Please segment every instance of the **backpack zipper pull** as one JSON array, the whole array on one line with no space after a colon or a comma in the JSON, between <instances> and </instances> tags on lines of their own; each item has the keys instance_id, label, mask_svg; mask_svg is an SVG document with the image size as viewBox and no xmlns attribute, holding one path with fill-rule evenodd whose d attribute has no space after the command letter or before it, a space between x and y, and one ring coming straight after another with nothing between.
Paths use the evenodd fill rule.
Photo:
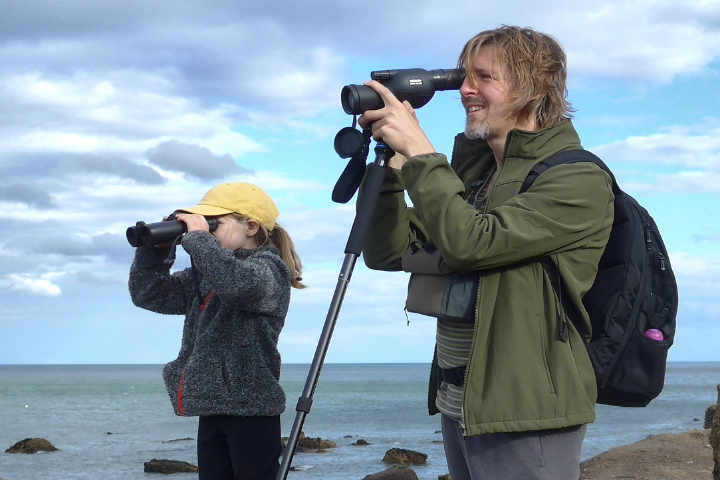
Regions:
<instances>
[{"instance_id":1,"label":"backpack zipper pull","mask_svg":"<svg viewBox=\"0 0 720 480\"><path fill-rule=\"evenodd\" d=\"M666 271L667 267L664 255L662 253L658 252L657 253L656 257L658 265L658 266L661 271Z\"/></svg>"},{"instance_id":2,"label":"backpack zipper pull","mask_svg":"<svg viewBox=\"0 0 720 480\"><path fill-rule=\"evenodd\" d=\"M646 227L645 230L645 236L646 246L648 250L651 250L653 246L652 231L651 229Z\"/></svg>"}]
</instances>

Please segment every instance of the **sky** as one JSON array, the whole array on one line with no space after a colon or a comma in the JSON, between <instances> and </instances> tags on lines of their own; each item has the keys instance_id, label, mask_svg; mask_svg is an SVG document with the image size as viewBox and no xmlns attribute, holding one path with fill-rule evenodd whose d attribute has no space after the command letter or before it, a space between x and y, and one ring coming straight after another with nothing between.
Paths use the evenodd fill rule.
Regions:
<instances>
[{"instance_id":1,"label":"sky","mask_svg":"<svg viewBox=\"0 0 720 480\"><path fill-rule=\"evenodd\" d=\"M465 41L480 31L506 24L531 27L555 36L567 52L569 99L576 110L573 121L585 147L599 155L613 169L621 187L640 201L656 220L665 241L680 290L676 337L670 361L720 361L720 299L720 2L716 0L667 0L542 2L511 0L503 2L366 1L362 3L310 0L302 2L192 1L69 1L5 0L0 21L0 364L113 363L164 363L177 357L184 318L147 312L131 305L126 282L134 251L125 240L125 229L139 221L154 222L176 209L193 205L215 184L233 181L254 182L269 193L281 211L278 221L291 233L304 264L305 290L294 290L279 347L284 363L311 363L337 282L355 206L331 202L331 191L346 163L333 150L334 133L353 122L340 105L341 86L367 81L370 71L391 68L453 68ZM434 343L435 320L403 312L408 275L368 270L359 258L349 283L325 362L430 362ZM444 91L416 113L435 149L449 154L454 135L465 127L458 91ZM187 254L179 248L177 269L189 265Z\"/></svg>"}]
</instances>

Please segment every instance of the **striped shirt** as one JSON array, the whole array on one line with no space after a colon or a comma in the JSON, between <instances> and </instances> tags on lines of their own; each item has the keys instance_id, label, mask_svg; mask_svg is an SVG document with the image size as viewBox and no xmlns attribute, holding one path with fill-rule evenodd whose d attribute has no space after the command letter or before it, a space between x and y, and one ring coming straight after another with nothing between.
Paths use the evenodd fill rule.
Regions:
<instances>
[{"instance_id":1,"label":"striped shirt","mask_svg":"<svg viewBox=\"0 0 720 480\"><path fill-rule=\"evenodd\" d=\"M442 318L437 318L437 327L436 340L438 363L439 367L443 369L466 366L471 352L474 329L474 323L463 321L453 321ZM441 382L436 399L436 406L441 413L453 419L463 425L463 415L462 408L464 387L445 382ZM472 184L466 200L479 210L483 210L487 201L487 190L494 173L494 169L488 176Z\"/></svg>"}]
</instances>

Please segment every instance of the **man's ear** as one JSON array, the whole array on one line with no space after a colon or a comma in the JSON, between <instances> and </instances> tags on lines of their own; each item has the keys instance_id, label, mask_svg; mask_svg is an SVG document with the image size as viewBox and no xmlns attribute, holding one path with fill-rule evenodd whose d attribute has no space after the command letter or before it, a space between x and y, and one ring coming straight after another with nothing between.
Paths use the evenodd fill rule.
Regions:
<instances>
[{"instance_id":1,"label":"man's ear","mask_svg":"<svg viewBox=\"0 0 720 480\"><path fill-rule=\"evenodd\" d=\"M247 235L250 237L254 236L258 233L260 225L257 221L252 219L248 219L247 222Z\"/></svg>"}]
</instances>

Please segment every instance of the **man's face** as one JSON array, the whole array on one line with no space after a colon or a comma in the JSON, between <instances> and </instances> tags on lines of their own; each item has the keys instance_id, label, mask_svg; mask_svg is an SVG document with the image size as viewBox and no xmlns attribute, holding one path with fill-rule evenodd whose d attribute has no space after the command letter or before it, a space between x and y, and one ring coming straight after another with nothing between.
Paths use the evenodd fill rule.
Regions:
<instances>
[{"instance_id":1,"label":"man's face","mask_svg":"<svg viewBox=\"0 0 720 480\"><path fill-rule=\"evenodd\" d=\"M483 139L489 142L496 140L504 142L508 132L516 126L517 122L516 117L511 115L511 101L509 97L509 87L505 79L506 75L505 70L496 60L495 46L486 46L480 48L472 60L471 64L466 67L473 75L467 75L460 89L462 103L466 112L466 126L465 135L471 139Z\"/></svg>"}]
</instances>

